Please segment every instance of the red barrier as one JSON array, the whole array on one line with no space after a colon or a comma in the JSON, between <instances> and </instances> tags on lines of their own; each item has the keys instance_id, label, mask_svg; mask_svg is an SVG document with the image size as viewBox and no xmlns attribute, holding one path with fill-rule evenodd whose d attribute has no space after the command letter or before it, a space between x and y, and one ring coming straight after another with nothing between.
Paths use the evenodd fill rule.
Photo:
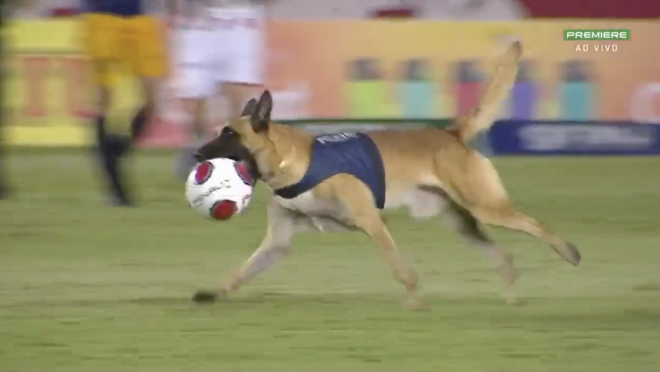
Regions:
<instances>
[{"instance_id":1,"label":"red barrier","mask_svg":"<svg viewBox=\"0 0 660 372\"><path fill-rule=\"evenodd\" d=\"M660 1L656 0L568 0L564 1L534 0L519 0L527 9L532 18L633 18L644 19L660 17Z\"/></svg>"}]
</instances>

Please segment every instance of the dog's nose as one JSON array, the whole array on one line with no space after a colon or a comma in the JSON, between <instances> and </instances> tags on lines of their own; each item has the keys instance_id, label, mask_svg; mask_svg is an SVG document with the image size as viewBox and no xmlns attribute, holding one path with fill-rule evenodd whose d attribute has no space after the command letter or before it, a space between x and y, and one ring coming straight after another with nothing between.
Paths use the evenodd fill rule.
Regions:
<instances>
[{"instance_id":1,"label":"dog's nose","mask_svg":"<svg viewBox=\"0 0 660 372\"><path fill-rule=\"evenodd\" d=\"M195 154L194 153L193 157L197 162L201 162L203 158L201 154L199 152Z\"/></svg>"}]
</instances>

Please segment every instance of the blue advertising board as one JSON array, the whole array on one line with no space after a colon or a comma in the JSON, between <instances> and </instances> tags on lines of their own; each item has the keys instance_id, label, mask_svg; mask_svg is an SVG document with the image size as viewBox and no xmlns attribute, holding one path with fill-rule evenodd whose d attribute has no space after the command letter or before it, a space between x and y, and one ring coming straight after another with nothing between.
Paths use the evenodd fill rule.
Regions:
<instances>
[{"instance_id":1,"label":"blue advertising board","mask_svg":"<svg viewBox=\"0 0 660 372\"><path fill-rule=\"evenodd\" d=\"M489 132L489 142L494 155L660 155L660 124L647 124L627 122L579 122L557 121L504 120L496 122Z\"/></svg>"}]
</instances>

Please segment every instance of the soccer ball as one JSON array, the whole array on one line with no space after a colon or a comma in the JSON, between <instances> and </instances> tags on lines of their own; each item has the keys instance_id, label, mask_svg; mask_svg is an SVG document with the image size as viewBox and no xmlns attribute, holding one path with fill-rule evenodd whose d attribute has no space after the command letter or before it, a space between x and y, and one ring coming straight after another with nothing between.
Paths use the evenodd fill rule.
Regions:
<instances>
[{"instance_id":1,"label":"soccer ball","mask_svg":"<svg viewBox=\"0 0 660 372\"><path fill-rule=\"evenodd\" d=\"M236 214L240 214L248 207L252 194L255 181L250 174L245 163L225 158L217 158L200 163L192 170L187 179L186 186L186 197L190 206L204 217L214 220L227 220Z\"/></svg>"}]
</instances>

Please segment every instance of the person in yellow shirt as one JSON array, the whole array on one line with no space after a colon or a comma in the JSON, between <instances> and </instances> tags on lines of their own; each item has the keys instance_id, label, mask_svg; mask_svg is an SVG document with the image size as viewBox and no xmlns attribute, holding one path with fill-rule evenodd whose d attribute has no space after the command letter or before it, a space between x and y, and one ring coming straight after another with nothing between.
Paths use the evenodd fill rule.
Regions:
<instances>
[{"instance_id":1,"label":"person in yellow shirt","mask_svg":"<svg viewBox=\"0 0 660 372\"><path fill-rule=\"evenodd\" d=\"M159 18L152 14L155 9L147 9L147 0L83 0L82 26L84 31L85 48L91 61L92 71L98 97L97 114L95 118L97 145L103 167L105 171L113 205L125 206L132 205L133 201L126 188L120 165L122 160L143 132L146 124L155 113L157 87L168 72L168 62L165 38L165 29ZM126 69L139 80L144 99L143 103L131 121L126 123L110 122L107 117L111 101L117 69ZM173 5L173 0L152 3Z\"/></svg>"}]
</instances>

